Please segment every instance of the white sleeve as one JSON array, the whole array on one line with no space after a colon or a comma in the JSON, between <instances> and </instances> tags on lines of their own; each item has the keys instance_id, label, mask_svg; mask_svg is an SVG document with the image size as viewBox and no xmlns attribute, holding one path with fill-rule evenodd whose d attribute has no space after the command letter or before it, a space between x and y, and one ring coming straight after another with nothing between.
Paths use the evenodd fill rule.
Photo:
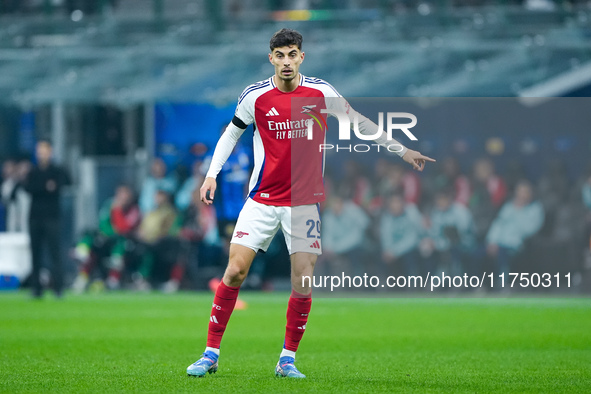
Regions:
<instances>
[{"instance_id":1,"label":"white sleeve","mask_svg":"<svg viewBox=\"0 0 591 394\"><path fill-rule=\"evenodd\" d=\"M233 121L237 126L245 129L247 125L253 124L254 120L254 106L257 95L252 94L254 88L256 84L246 87L242 93L239 97ZM239 122L236 121L238 117Z\"/></svg>"},{"instance_id":2,"label":"white sleeve","mask_svg":"<svg viewBox=\"0 0 591 394\"><path fill-rule=\"evenodd\" d=\"M359 132L364 135L376 135L378 128L376 124L352 108L345 98L338 96L340 97L327 97L326 102L327 108L334 111L343 112L347 114L352 122L356 115L358 118ZM381 129L381 133L373 140L378 144L389 149L389 151L394 152L401 157L406 153L408 149L395 139L387 140L387 133ZM354 127L354 123L350 123L352 128Z\"/></svg>"},{"instance_id":3,"label":"white sleeve","mask_svg":"<svg viewBox=\"0 0 591 394\"><path fill-rule=\"evenodd\" d=\"M387 148L392 147L390 151L395 152L398 156L403 157L408 149L398 141L394 139L387 140L387 133L382 129L380 135L374 139L375 143L376 143ZM351 109L351 113L353 113L353 116L357 115L359 120L358 122L359 128L359 133L366 135L374 135L378 129L378 125L373 122L364 116Z\"/></svg>"},{"instance_id":4,"label":"white sleeve","mask_svg":"<svg viewBox=\"0 0 591 394\"><path fill-rule=\"evenodd\" d=\"M236 126L231 122L226 129L220 138L216 146L209 169L207 172L206 177L210 177L215 179L232 152L238 140L245 130Z\"/></svg>"},{"instance_id":5,"label":"white sleeve","mask_svg":"<svg viewBox=\"0 0 591 394\"><path fill-rule=\"evenodd\" d=\"M239 97L234 117L220 138L216 146L206 177L210 177L215 179L232 152L238 140L248 126L254 122L254 97L251 93L253 85L249 85L242 93Z\"/></svg>"}]
</instances>

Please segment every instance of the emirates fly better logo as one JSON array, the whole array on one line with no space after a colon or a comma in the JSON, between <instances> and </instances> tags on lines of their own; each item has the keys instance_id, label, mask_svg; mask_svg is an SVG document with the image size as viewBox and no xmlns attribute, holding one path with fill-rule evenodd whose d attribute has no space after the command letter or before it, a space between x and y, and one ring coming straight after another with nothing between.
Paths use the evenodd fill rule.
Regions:
<instances>
[{"instance_id":1,"label":"emirates fly better logo","mask_svg":"<svg viewBox=\"0 0 591 394\"><path fill-rule=\"evenodd\" d=\"M351 124L356 137L365 141L373 141L382 135L384 128L384 112L378 112L378 127L374 134L361 134L359 127L359 116L357 112L354 112L352 122L347 112L330 109L321 109L320 112L314 109L317 105L303 105L301 112L311 117L307 123L307 136L308 140L313 140L313 134L314 122L320 127L321 131L326 132L328 128L326 121L322 114L327 114L334 115L337 119L339 123L339 140L351 140ZM387 120L385 132L388 141L393 140L392 133L395 130L401 130L409 139L415 141L419 139L408 130L417 124L417 119L415 115L405 112L387 112L386 118ZM342 150L360 152L366 152L370 151L372 146L376 147L379 152L381 145L376 143L372 144L338 145L330 144L319 144L319 151L335 149L337 151ZM393 143L385 147L391 152L395 153L399 152L404 148L401 144ZM394 123L394 119L403 119L401 118L409 119L410 123Z\"/></svg>"}]
</instances>

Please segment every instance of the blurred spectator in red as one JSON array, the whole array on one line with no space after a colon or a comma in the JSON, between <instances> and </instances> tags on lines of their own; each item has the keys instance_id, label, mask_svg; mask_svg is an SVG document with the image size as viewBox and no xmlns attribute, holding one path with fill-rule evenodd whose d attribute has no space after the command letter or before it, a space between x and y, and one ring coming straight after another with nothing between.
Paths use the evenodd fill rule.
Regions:
<instances>
[{"instance_id":1,"label":"blurred spectator in red","mask_svg":"<svg viewBox=\"0 0 591 394\"><path fill-rule=\"evenodd\" d=\"M420 178L413 172L408 170L403 166L397 163L390 163L379 161L376 165L376 173L384 174L380 178L376 178L378 193L382 202L389 196L393 194L401 193L404 197L405 202L417 205L419 204L421 195L421 187Z\"/></svg>"},{"instance_id":2,"label":"blurred spectator in red","mask_svg":"<svg viewBox=\"0 0 591 394\"><path fill-rule=\"evenodd\" d=\"M493 162L487 158L480 158L475 163L473 167L473 181L472 179L473 191L469 203L469 207L474 217L476 232L476 238L479 243L483 242L487 232L499 209L506 199L507 189L505 182L500 176L496 175Z\"/></svg>"},{"instance_id":3,"label":"blurred spectator in red","mask_svg":"<svg viewBox=\"0 0 591 394\"><path fill-rule=\"evenodd\" d=\"M106 282L108 289L118 289L120 285L121 273L125 265L124 259L128 248L127 244L129 239L134 237L134 233L141 220L141 214L137 202L136 194L130 186L124 184L117 187L114 197L109 199L104 203L99 212L99 230L86 233L76 246L74 253L75 257L80 263L80 271L72 286L75 293L84 291L95 268L105 268L109 271ZM105 259L107 264L101 264Z\"/></svg>"},{"instance_id":4,"label":"blurred spectator in red","mask_svg":"<svg viewBox=\"0 0 591 394\"><path fill-rule=\"evenodd\" d=\"M453 201L462 205L467 206L471 195L471 188L469 178L462 173L458 160L454 157L448 157L443 160L441 173L435 178L436 186L438 190L451 188L454 192Z\"/></svg>"},{"instance_id":5,"label":"blurred spectator in red","mask_svg":"<svg viewBox=\"0 0 591 394\"><path fill-rule=\"evenodd\" d=\"M507 193L507 187L504 181L500 176L496 174L493 162L487 158L481 158L476 161L474 165L474 176L473 180L474 184L473 188L475 193L481 196L480 198L486 199L496 208L500 207L505 201ZM488 198L487 198L482 195L488 195Z\"/></svg>"},{"instance_id":6,"label":"blurred spectator in red","mask_svg":"<svg viewBox=\"0 0 591 394\"><path fill-rule=\"evenodd\" d=\"M359 162L352 160L347 160L344 165L344 177L342 180L340 189L351 198L352 202L358 205L359 207L368 208L371 201L372 195L371 184L367 175L366 175L362 166Z\"/></svg>"}]
</instances>

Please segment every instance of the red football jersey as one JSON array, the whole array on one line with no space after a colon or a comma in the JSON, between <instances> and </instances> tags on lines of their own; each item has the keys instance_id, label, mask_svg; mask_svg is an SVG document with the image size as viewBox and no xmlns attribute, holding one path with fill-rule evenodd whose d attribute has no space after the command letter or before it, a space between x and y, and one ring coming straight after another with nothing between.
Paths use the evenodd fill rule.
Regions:
<instances>
[{"instance_id":1,"label":"red football jersey","mask_svg":"<svg viewBox=\"0 0 591 394\"><path fill-rule=\"evenodd\" d=\"M277 206L293 206L319 203L325 199L323 180L324 155L319 146L325 142L326 114L321 114L321 110L327 106L326 97L341 97L339 93L329 84L321 79L301 76L299 86L292 92L282 92L274 84L273 77L249 86L243 92L239 99L235 116L246 125L254 124L254 167L249 186L249 197L260 203ZM308 121L313 123L313 138L308 140Z\"/></svg>"}]
</instances>

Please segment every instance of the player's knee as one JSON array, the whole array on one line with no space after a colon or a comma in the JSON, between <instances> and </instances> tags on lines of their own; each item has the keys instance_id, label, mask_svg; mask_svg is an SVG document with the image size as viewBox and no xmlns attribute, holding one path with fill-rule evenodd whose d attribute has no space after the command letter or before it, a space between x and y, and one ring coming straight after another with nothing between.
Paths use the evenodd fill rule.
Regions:
<instances>
[{"instance_id":1,"label":"player's knee","mask_svg":"<svg viewBox=\"0 0 591 394\"><path fill-rule=\"evenodd\" d=\"M307 261L303 262L305 263L294 264L292 270L292 276L296 277L309 276L313 274L316 260L315 259Z\"/></svg>"},{"instance_id":2,"label":"player's knee","mask_svg":"<svg viewBox=\"0 0 591 394\"><path fill-rule=\"evenodd\" d=\"M228 279L235 283L238 282L242 283L246 277L248 270L244 264L230 262L226 270L225 275Z\"/></svg>"}]
</instances>

